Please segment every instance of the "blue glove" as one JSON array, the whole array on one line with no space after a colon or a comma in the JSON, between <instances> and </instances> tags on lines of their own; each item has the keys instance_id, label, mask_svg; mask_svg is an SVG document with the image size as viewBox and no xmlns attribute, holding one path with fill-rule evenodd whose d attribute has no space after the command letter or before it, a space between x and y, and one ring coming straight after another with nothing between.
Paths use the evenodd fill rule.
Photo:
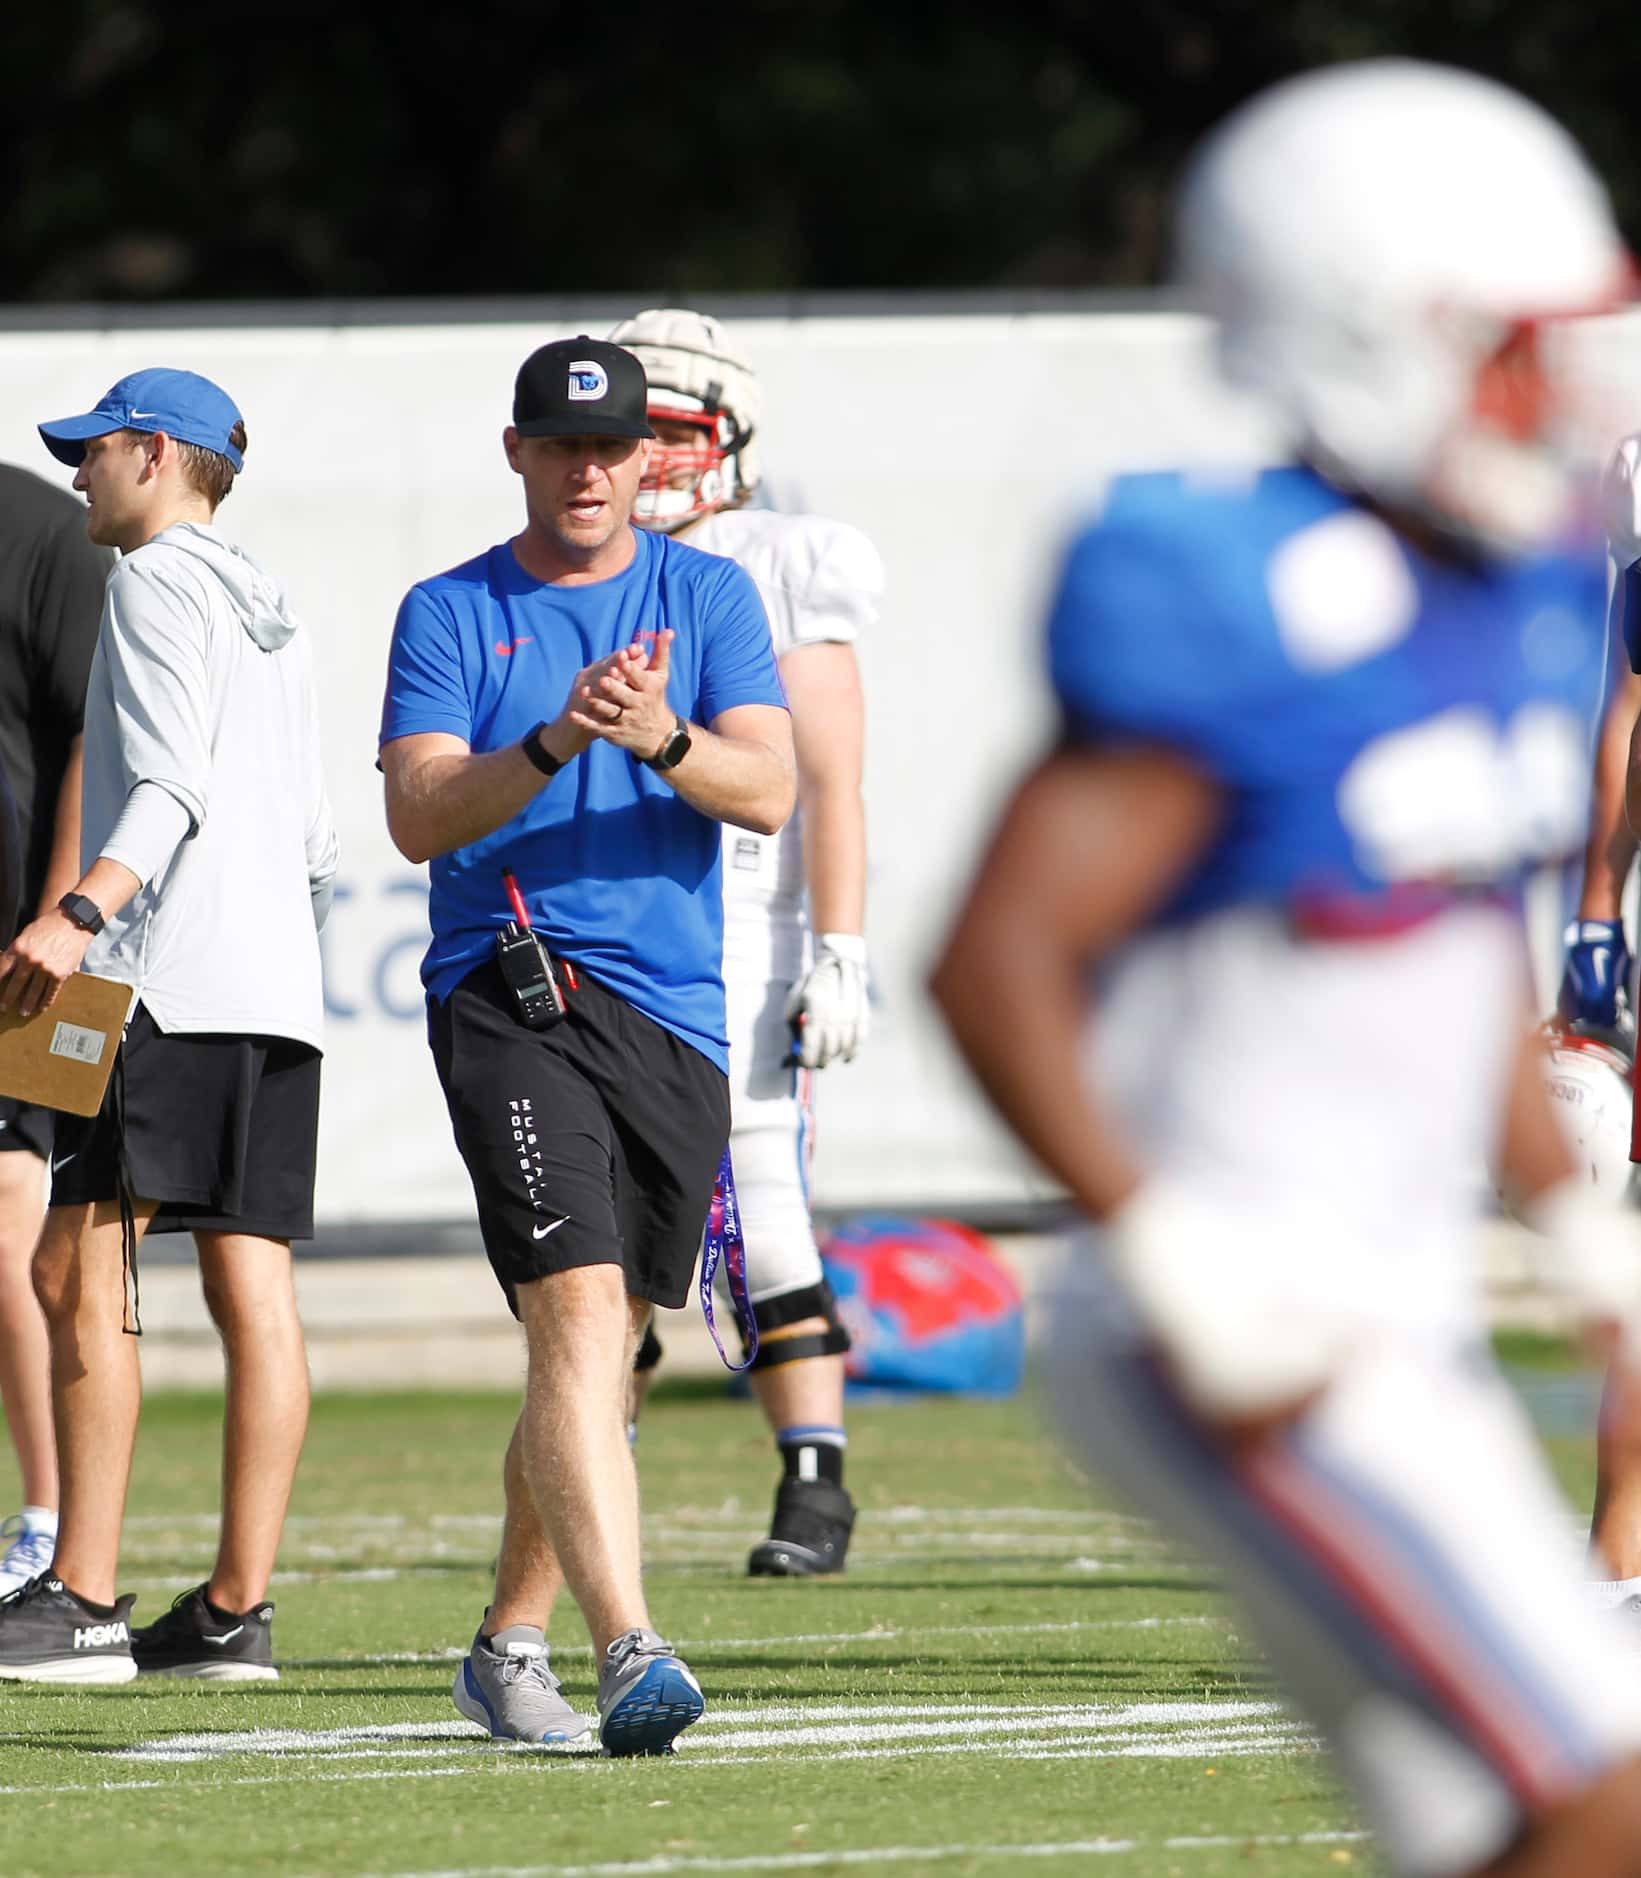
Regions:
<instances>
[{"instance_id":1,"label":"blue glove","mask_svg":"<svg viewBox=\"0 0 1641 1878\"><path fill-rule=\"evenodd\" d=\"M1572 922L1563 934L1566 953L1563 977L1557 995L1557 1012L1566 1022L1583 1022L1609 1029L1628 1025L1631 1021L1629 993L1632 960L1621 922L1586 920Z\"/></svg>"}]
</instances>

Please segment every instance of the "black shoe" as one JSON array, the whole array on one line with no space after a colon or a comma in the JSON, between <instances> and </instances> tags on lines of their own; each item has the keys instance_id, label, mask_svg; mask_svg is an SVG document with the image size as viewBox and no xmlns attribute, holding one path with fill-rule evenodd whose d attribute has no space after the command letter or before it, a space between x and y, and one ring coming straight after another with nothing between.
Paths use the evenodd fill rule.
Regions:
<instances>
[{"instance_id":1,"label":"black shoe","mask_svg":"<svg viewBox=\"0 0 1641 1878\"><path fill-rule=\"evenodd\" d=\"M126 1683L136 1676L128 1619L135 1600L131 1594L117 1600L111 1612L95 1611L48 1573L43 1573L0 1601L0 1678L23 1681L99 1684Z\"/></svg>"},{"instance_id":2,"label":"black shoe","mask_svg":"<svg viewBox=\"0 0 1641 1878\"><path fill-rule=\"evenodd\" d=\"M215 1681L271 1681L279 1678L271 1656L271 1622L275 1607L266 1601L224 1622L212 1614L202 1585L179 1595L162 1618L132 1633L131 1648L137 1671L144 1675L164 1675Z\"/></svg>"},{"instance_id":3,"label":"black shoe","mask_svg":"<svg viewBox=\"0 0 1641 1878\"><path fill-rule=\"evenodd\" d=\"M825 1480L807 1481L784 1478L778 1487L770 1536L751 1551L748 1566L749 1575L804 1576L840 1572L843 1568L855 1515L854 1503L845 1489Z\"/></svg>"}]
</instances>

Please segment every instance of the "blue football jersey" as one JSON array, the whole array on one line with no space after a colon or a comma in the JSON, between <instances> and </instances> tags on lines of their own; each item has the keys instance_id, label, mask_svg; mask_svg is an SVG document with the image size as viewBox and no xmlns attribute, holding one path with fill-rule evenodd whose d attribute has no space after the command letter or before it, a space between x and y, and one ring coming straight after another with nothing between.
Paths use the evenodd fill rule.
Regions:
<instances>
[{"instance_id":1,"label":"blue football jersey","mask_svg":"<svg viewBox=\"0 0 1641 1878\"><path fill-rule=\"evenodd\" d=\"M1048 627L1050 671L1070 740L1089 744L1158 743L1184 752L1223 787L1227 814L1214 840L1163 917L1171 922L1249 903L1279 904L1326 930L1373 930L1479 890L1515 890L1528 866L1575 851L1584 841L1593 727L1603 667L1605 574L1599 550L1469 565L1425 554L1310 470L1270 470L1235 487L1158 474L1120 478L1098 520L1071 543Z\"/></svg>"}]
</instances>

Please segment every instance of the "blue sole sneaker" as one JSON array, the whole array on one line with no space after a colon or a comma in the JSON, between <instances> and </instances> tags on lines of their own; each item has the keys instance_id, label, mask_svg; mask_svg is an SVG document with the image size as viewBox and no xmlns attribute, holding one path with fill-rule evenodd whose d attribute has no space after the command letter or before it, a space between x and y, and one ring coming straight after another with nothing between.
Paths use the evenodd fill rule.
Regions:
<instances>
[{"instance_id":1,"label":"blue sole sneaker","mask_svg":"<svg viewBox=\"0 0 1641 1878\"><path fill-rule=\"evenodd\" d=\"M702 1716L706 1705L698 1681L668 1643L649 1630L633 1628L609 1644L600 1673L597 1699L600 1743L610 1756L644 1756L671 1753L676 1736Z\"/></svg>"}]
</instances>

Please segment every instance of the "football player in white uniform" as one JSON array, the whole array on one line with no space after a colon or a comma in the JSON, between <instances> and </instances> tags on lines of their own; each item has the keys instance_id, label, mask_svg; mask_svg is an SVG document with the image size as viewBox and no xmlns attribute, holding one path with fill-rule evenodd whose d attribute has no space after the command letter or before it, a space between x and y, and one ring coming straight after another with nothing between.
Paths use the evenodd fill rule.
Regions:
<instances>
[{"instance_id":1,"label":"football player in white uniform","mask_svg":"<svg viewBox=\"0 0 1641 1878\"><path fill-rule=\"evenodd\" d=\"M855 642L876 620L884 583L882 561L863 532L830 519L745 506L757 488L761 391L755 374L716 320L692 310L647 309L614 328L610 339L640 357L649 382L649 421L659 440L638 499L635 522L684 537L692 547L733 558L752 576L764 601L792 714L798 766L798 810L780 834L769 838L726 826L724 974L727 989L732 1111L731 1150L759 1347L748 1376L783 1459L770 1534L749 1556L753 1575L809 1576L843 1568L855 1509L844 1483L844 1354L849 1344L815 1244L808 1194L813 1141L810 1073L856 1055L871 1026L865 937L866 837L862 788L864 707ZM639 1397L660 1351L653 1334L640 1353Z\"/></svg>"},{"instance_id":2,"label":"football player in white uniform","mask_svg":"<svg viewBox=\"0 0 1641 1878\"><path fill-rule=\"evenodd\" d=\"M1638 469L1641 464L1641 435L1622 439L1609 464L1605 481L1605 523L1612 568L1609 620L1608 688L1595 749L1591 814L1575 918L1563 937L1567 950L1556 1010L1563 1021L1634 1032L1634 961L1623 926L1623 900L1637 851L1637 839L1626 814L1626 782L1632 738L1641 709L1641 505Z\"/></svg>"},{"instance_id":3,"label":"football player in white uniform","mask_svg":"<svg viewBox=\"0 0 1641 1878\"><path fill-rule=\"evenodd\" d=\"M1304 73L1243 104L1197 154L1179 204L1182 278L1218 322L1220 368L1286 429L1294 460L1246 478L1124 475L1069 546L1047 636L1061 730L1009 801L931 982L958 1044L1008 1124L1092 1222L1072 1281L1048 1319L1052 1395L1077 1453L1219 1570L1290 1697L1315 1724L1374 1827L1386 1865L1410 1878L1633 1878L1641 1869L1641 1684L1616 1626L1580 1595L1578 1549L1523 1407L1491 1360L1482 1308L1473 1171L1502 1136L1501 1175L1587 1319L1641 1334L1641 1267L1634 1224L1590 1197L1552 1115L1535 1058L1521 892L1528 872L1581 847L1602 645L1603 565L1557 442L1575 401L1543 332L1549 321L1617 306L1629 274L1605 190L1564 130L1527 100L1474 72L1377 59Z\"/></svg>"}]
</instances>

